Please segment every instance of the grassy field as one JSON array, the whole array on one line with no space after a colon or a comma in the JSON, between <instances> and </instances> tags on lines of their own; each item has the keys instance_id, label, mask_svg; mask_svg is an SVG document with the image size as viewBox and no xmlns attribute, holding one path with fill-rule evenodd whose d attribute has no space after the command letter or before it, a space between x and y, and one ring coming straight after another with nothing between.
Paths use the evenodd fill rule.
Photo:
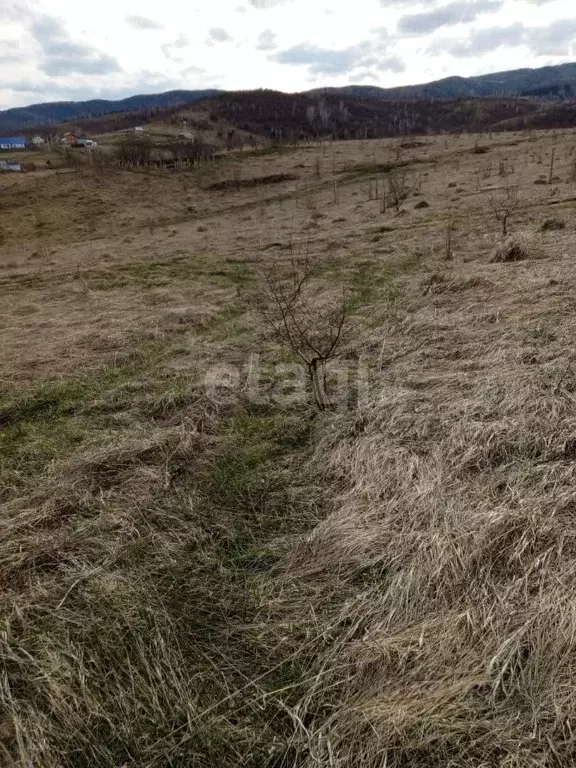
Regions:
<instances>
[{"instance_id":1,"label":"grassy field","mask_svg":"<svg viewBox=\"0 0 576 768\"><path fill-rule=\"evenodd\" d=\"M141 767L353 768L460 767L545 768L572 764L576 723L576 454L575 267L576 136L548 132L335 143L232 154L188 172L66 169L0 176L0 335L4 353L0 359L0 586L0 765L38 768ZM342 343L327 366L331 407L319 412L298 354L304 338L328 337L343 293L345 313ZM274 331L275 291L291 290L299 269L311 269L292 345Z\"/></svg>"}]
</instances>

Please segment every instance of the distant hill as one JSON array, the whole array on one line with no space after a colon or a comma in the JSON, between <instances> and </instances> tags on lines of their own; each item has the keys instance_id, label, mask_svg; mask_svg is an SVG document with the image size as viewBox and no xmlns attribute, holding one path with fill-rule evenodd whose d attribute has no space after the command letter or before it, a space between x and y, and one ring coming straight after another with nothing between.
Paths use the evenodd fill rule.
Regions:
<instances>
[{"instance_id":1,"label":"distant hill","mask_svg":"<svg viewBox=\"0 0 576 768\"><path fill-rule=\"evenodd\" d=\"M419 85L411 85L398 88L380 88L369 85L351 85L340 88L319 88L299 94L283 94L288 98L315 98L321 95L345 96L357 99L379 101L400 101L430 99L462 99L517 96L542 100L563 101L576 98L576 63L533 69L519 69L474 77L450 77ZM138 95L116 101L97 99L76 102L66 101L39 104L0 111L0 132L28 131L71 121L115 113L129 112L133 113L164 109L182 104L191 104L201 99L222 95L226 98L226 93L215 89L201 91L169 91L165 93Z\"/></svg>"},{"instance_id":2,"label":"distant hill","mask_svg":"<svg viewBox=\"0 0 576 768\"><path fill-rule=\"evenodd\" d=\"M541 103L537 109L528 114L518 115L512 118L499 122L494 128L494 130L509 130L513 131L531 129L537 130L560 129L566 129L576 127L576 101L562 101L564 102Z\"/></svg>"},{"instance_id":3,"label":"distant hill","mask_svg":"<svg viewBox=\"0 0 576 768\"><path fill-rule=\"evenodd\" d=\"M576 62L553 66L549 66L533 69L523 69L500 72L466 78L454 76L423 84L385 89L373 86L361 86L353 85L340 88L321 88L308 92L314 95L321 93L332 93L367 98L391 100L403 99L494 97L517 96L534 97L542 99L569 99L576 98Z\"/></svg>"},{"instance_id":4,"label":"distant hill","mask_svg":"<svg viewBox=\"0 0 576 768\"><path fill-rule=\"evenodd\" d=\"M576 125L576 101L553 101L522 97L476 97L445 99L397 99L363 98L334 91L292 94L269 90L225 92L187 104L110 113L54 124L51 129L62 133L68 130L79 130L83 133L100 135L127 130L137 125L150 126L146 129L150 136L162 134L173 136L184 126L198 137L219 145L236 146L242 139L254 142L293 142L324 137L339 140L410 136L415 135L531 129L569 128Z\"/></svg>"},{"instance_id":5,"label":"distant hill","mask_svg":"<svg viewBox=\"0 0 576 768\"><path fill-rule=\"evenodd\" d=\"M100 99L77 102L68 101L43 103L0 111L0 131L4 132L45 127L78 119L98 116L112 113L142 111L192 103L218 93L215 89L193 91L176 90L158 94L135 95L121 100L106 100Z\"/></svg>"},{"instance_id":6,"label":"distant hill","mask_svg":"<svg viewBox=\"0 0 576 768\"><path fill-rule=\"evenodd\" d=\"M545 113L551 104L525 98L479 98L396 100L365 98L329 91L317 94L288 94L274 91L225 92L198 104L198 108L209 110L210 115L250 134L260 135L274 141L292 141L327 136L337 139L363 139L449 132L474 132L500 129L502 123L530 125L534 115L541 115L540 123L545 123Z\"/></svg>"}]
</instances>

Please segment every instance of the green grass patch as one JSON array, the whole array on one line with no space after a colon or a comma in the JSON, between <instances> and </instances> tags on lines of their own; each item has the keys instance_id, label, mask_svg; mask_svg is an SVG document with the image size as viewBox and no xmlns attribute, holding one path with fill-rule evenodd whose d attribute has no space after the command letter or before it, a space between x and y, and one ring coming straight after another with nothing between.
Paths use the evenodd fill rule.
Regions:
<instances>
[{"instance_id":1,"label":"green grass patch","mask_svg":"<svg viewBox=\"0 0 576 768\"><path fill-rule=\"evenodd\" d=\"M64 417L71 417L79 414L91 402L100 398L105 392L122 385L130 374L130 367L114 367L106 368L93 376L47 383L36 389L0 403L0 426L5 428L22 423L35 422L51 422Z\"/></svg>"},{"instance_id":2,"label":"green grass patch","mask_svg":"<svg viewBox=\"0 0 576 768\"><path fill-rule=\"evenodd\" d=\"M254 536L255 530L280 532L286 529L285 521L289 521L290 495L286 480L286 458L300 453L306 448L310 435L310 418L307 410L298 413L287 415L242 412L231 417L222 426L223 442L219 453L212 462L208 482L208 498L213 505L229 512L238 520L245 520L249 525L250 535Z\"/></svg>"},{"instance_id":3,"label":"green grass patch","mask_svg":"<svg viewBox=\"0 0 576 768\"><path fill-rule=\"evenodd\" d=\"M168 385L160 373L156 381L149 377L168 351L161 344L149 344L142 346L122 360L102 368L91 375L46 383L36 388L4 399L0 403L0 452L3 457L2 474L17 471L30 476L40 471L48 462L68 456L95 433L114 426L113 415L124 410L137 409L139 402L148 403L154 390L163 391L169 386L174 393L173 402L182 396L183 384L176 385L172 377ZM150 379L141 386L137 379L144 374Z\"/></svg>"},{"instance_id":4,"label":"green grass patch","mask_svg":"<svg viewBox=\"0 0 576 768\"><path fill-rule=\"evenodd\" d=\"M142 285L155 288L169 285L175 281L195 280L199 277L215 278L220 282L237 285L249 281L250 277L245 264L231 263L224 263L220 266L214 267L214 260L191 254L183 255L180 250L173 258L135 264L122 264L108 269L95 272L88 271L81 274L89 288L95 290L111 290L126 286L133 282L137 285Z\"/></svg>"},{"instance_id":5,"label":"green grass patch","mask_svg":"<svg viewBox=\"0 0 576 768\"><path fill-rule=\"evenodd\" d=\"M362 163L347 168L338 172L351 176L358 176L375 175L388 173L396 169L406 167L416 160L409 161L400 161L384 163Z\"/></svg>"},{"instance_id":6,"label":"green grass patch","mask_svg":"<svg viewBox=\"0 0 576 768\"><path fill-rule=\"evenodd\" d=\"M294 151L292 147L279 144L273 144L267 147L244 151L238 159L254 157L266 157L287 154ZM233 159L237 159L235 155Z\"/></svg>"}]
</instances>

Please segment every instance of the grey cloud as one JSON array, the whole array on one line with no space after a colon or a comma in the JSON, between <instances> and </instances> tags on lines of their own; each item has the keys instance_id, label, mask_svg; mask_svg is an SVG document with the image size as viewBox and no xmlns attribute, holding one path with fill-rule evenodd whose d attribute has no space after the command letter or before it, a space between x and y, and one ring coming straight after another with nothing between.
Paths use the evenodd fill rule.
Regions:
<instances>
[{"instance_id":1,"label":"grey cloud","mask_svg":"<svg viewBox=\"0 0 576 768\"><path fill-rule=\"evenodd\" d=\"M6 21L20 21L27 20L30 16L31 11L29 0L0 0L0 19Z\"/></svg>"},{"instance_id":2,"label":"grey cloud","mask_svg":"<svg viewBox=\"0 0 576 768\"><path fill-rule=\"evenodd\" d=\"M576 42L576 19L562 19L553 22L547 26L531 27L525 27L520 21L508 27L493 27L475 30L465 38L445 38L434 41L427 49L429 53L435 54L446 52L456 57L470 58L488 53L502 47L516 47L522 45L526 45L534 56L560 56L570 54L572 45Z\"/></svg>"},{"instance_id":3,"label":"grey cloud","mask_svg":"<svg viewBox=\"0 0 576 768\"><path fill-rule=\"evenodd\" d=\"M43 15L34 20L30 27L30 32L42 50L43 56L40 66L43 72L49 76L61 76L75 73L84 74L107 74L121 70L119 63L115 58L88 44L74 42L69 36L64 26L60 20L54 17Z\"/></svg>"},{"instance_id":4,"label":"grey cloud","mask_svg":"<svg viewBox=\"0 0 576 768\"><path fill-rule=\"evenodd\" d=\"M429 46L428 52L434 54L446 52L454 56L463 58L472 57L496 50L502 46L511 47L521 45L524 41L525 31L522 23L518 22L508 27L492 27L473 31L467 38L451 38L438 40Z\"/></svg>"},{"instance_id":5,"label":"grey cloud","mask_svg":"<svg viewBox=\"0 0 576 768\"><path fill-rule=\"evenodd\" d=\"M571 18L558 20L545 27L537 27L533 28L528 32L527 41L531 51L537 55L549 55L554 56L569 55L571 44L576 39L576 19Z\"/></svg>"},{"instance_id":6,"label":"grey cloud","mask_svg":"<svg viewBox=\"0 0 576 768\"><path fill-rule=\"evenodd\" d=\"M275 58L278 63L296 65L308 65L312 74L329 74L349 72L358 66L358 53L354 47L337 50L324 49L310 44L299 44L279 53Z\"/></svg>"},{"instance_id":7,"label":"grey cloud","mask_svg":"<svg viewBox=\"0 0 576 768\"><path fill-rule=\"evenodd\" d=\"M374 68L397 72L404 70L404 63L396 56L378 56L385 50L381 43L372 44L369 40L356 45L341 49L327 49L308 43L297 45L276 54L272 59L280 64L299 65L307 65L311 75L324 75L349 73L357 69Z\"/></svg>"},{"instance_id":8,"label":"grey cloud","mask_svg":"<svg viewBox=\"0 0 576 768\"><path fill-rule=\"evenodd\" d=\"M191 65L182 70L180 74L184 77L188 77L192 75L200 75L205 73L205 70L197 66Z\"/></svg>"},{"instance_id":9,"label":"grey cloud","mask_svg":"<svg viewBox=\"0 0 576 768\"><path fill-rule=\"evenodd\" d=\"M173 46L176 48L181 49L187 47L190 43L188 39L182 34L174 41Z\"/></svg>"},{"instance_id":10,"label":"grey cloud","mask_svg":"<svg viewBox=\"0 0 576 768\"><path fill-rule=\"evenodd\" d=\"M164 25L150 18L139 15L126 14L125 20L128 25L138 30L159 30L164 28Z\"/></svg>"},{"instance_id":11,"label":"grey cloud","mask_svg":"<svg viewBox=\"0 0 576 768\"><path fill-rule=\"evenodd\" d=\"M232 38L226 30L220 27L214 27L209 29L208 38L208 42L216 43L231 42Z\"/></svg>"},{"instance_id":12,"label":"grey cloud","mask_svg":"<svg viewBox=\"0 0 576 768\"><path fill-rule=\"evenodd\" d=\"M41 94L42 101L51 100L83 100L93 98L119 99L139 93L154 93L182 88L198 88L219 87L216 78L223 76L210 74L210 79L206 80L203 69L192 67L181 72L179 76L171 77L161 72L146 70L141 70L125 77L121 83L116 83L111 77L103 86L87 85L77 86L71 85L69 80L58 81L35 77L33 81L24 79L6 83L0 82L0 89L5 88L17 93L34 94Z\"/></svg>"},{"instance_id":13,"label":"grey cloud","mask_svg":"<svg viewBox=\"0 0 576 768\"><path fill-rule=\"evenodd\" d=\"M181 62L182 58L176 55L177 52L187 47L190 43L190 41L182 33L176 40L166 43L161 46L161 50L168 59L177 62Z\"/></svg>"},{"instance_id":14,"label":"grey cloud","mask_svg":"<svg viewBox=\"0 0 576 768\"><path fill-rule=\"evenodd\" d=\"M250 5L257 9L267 9L281 5L292 0L249 0Z\"/></svg>"},{"instance_id":15,"label":"grey cloud","mask_svg":"<svg viewBox=\"0 0 576 768\"><path fill-rule=\"evenodd\" d=\"M393 55L386 58L379 60L376 65L376 68L381 71L388 71L396 73L403 72L405 69L405 64L402 59L395 55Z\"/></svg>"},{"instance_id":16,"label":"grey cloud","mask_svg":"<svg viewBox=\"0 0 576 768\"><path fill-rule=\"evenodd\" d=\"M367 71L361 71L357 73L351 78L349 80L350 83L357 84L368 80L371 81L378 81L378 76L374 73L370 71L366 70Z\"/></svg>"},{"instance_id":17,"label":"grey cloud","mask_svg":"<svg viewBox=\"0 0 576 768\"><path fill-rule=\"evenodd\" d=\"M190 87L213 87L205 84L204 77L196 81L195 76L201 75L202 70L194 71L192 67L184 80L183 72L175 76L169 76L162 72L151 70L141 70L129 76L116 86L105 85L95 92L103 98L122 98L136 94L145 94Z\"/></svg>"},{"instance_id":18,"label":"grey cloud","mask_svg":"<svg viewBox=\"0 0 576 768\"><path fill-rule=\"evenodd\" d=\"M27 56L21 47L19 42L8 40L0 40L0 65L7 65L26 61L28 57Z\"/></svg>"},{"instance_id":19,"label":"grey cloud","mask_svg":"<svg viewBox=\"0 0 576 768\"><path fill-rule=\"evenodd\" d=\"M46 86L41 87L28 80L21 80L19 81L12 81L4 83L5 82L0 81L0 89L6 89L20 93L28 93L35 94L40 93L44 94L46 91Z\"/></svg>"},{"instance_id":20,"label":"grey cloud","mask_svg":"<svg viewBox=\"0 0 576 768\"><path fill-rule=\"evenodd\" d=\"M44 72L49 76L64 76L74 73L92 75L108 74L114 72L120 71L119 65L116 59L108 54L99 53L92 56L86 56L78 57L77 55L69 56L64 55L53 58L46 62Z\"/></svg>"},{"instance_id":21,"label":"grey cloud","mask_svg":"<svg viewBox=\"0 0 576 768\"><path fill-rule=\"evenodd\" d=\"M398 31L407 34L425 35L441 27L462 23L472 22L480 15L499 10L503 4L503 0L455 0L447 5L426 12L405 15L401 17L398 23Z\"/></svg>"},{"instance_id":22,"label":"grey cloud","mask_svg":"<svg viewBox=\"0 0 576 768\"><path fill-rule=\"evenodd\" d=\"M276 35L269 28L261 33L258 37L256 48L259 50L272 50L277 47L276 42Z\"/></svg>"},{"instance_id":23,"label":"grey cloud","mask_svg":"<svg viewBox=\"0 0 576 768\"><path fill-rule=\"evenodd\" d=\"M386 8L390 7L394 8L399 7L404 7L416 5L422 5L426 7L432 7L437 4L437 0L380 0L380 5Z\"/></svg>"}]
</instances>

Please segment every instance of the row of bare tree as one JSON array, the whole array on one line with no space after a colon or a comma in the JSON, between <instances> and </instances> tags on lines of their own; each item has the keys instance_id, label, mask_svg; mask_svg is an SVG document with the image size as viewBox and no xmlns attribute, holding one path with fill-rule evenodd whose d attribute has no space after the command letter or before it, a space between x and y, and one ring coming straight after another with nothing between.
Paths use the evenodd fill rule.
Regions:
<instances>
[{"instance_id":1,"label":"row of bare tree","mask_svg":"<svg viewBox=\"0 0 576 768\"><path fill-rule=\"evenodd\" d=\"M139 167L143 167L171 162L185 163L192 165L204 160L213 158L216 153L216 148L198 139L184 141L176 140L170 142L161 148L156 147L148 138L128 137L121 141L116 151L115 157L119 164Z\"/></svg>"}]
</instances>

